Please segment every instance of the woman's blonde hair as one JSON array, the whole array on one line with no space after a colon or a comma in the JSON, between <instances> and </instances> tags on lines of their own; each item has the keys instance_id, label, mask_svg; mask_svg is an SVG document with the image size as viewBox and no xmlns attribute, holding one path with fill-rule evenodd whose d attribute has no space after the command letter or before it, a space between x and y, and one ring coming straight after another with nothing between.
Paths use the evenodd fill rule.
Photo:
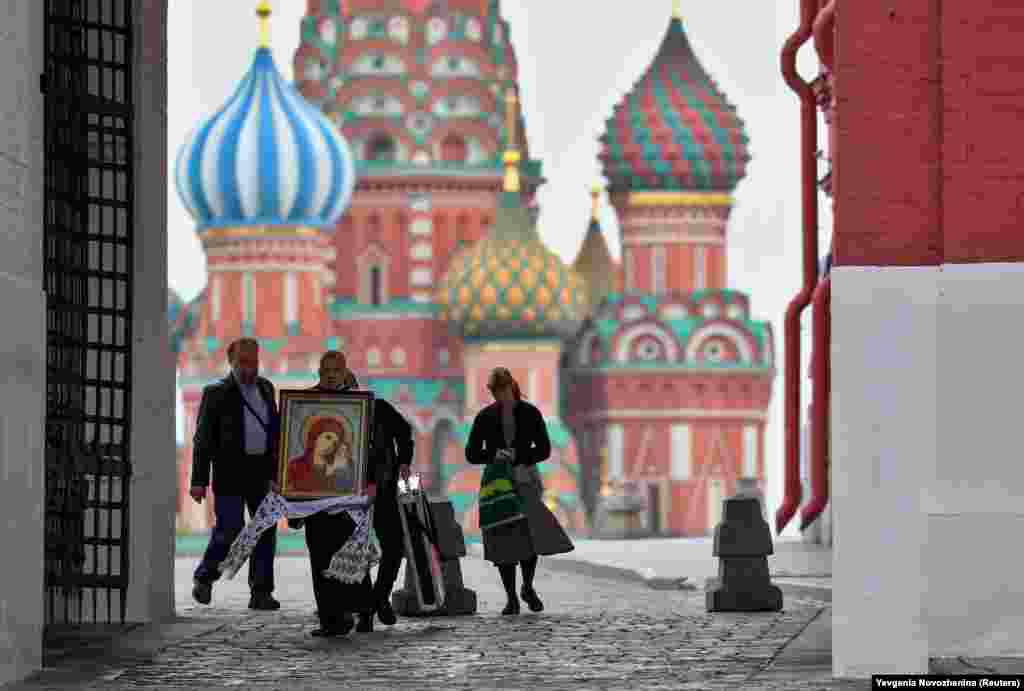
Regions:
<instances>
[{"instance_id":1,"label":"woman's blonde hair","mask_svg":"<svg viewBox=\"0 0 1024 691\"><path fill-rule=\"evenodd\" d=\"M514 396L516 400L522 400L521 390L518 383L507 368L501 367L496 367L491 372L488 381L488 389L492 394L497 391L507 386L511 387Z\"/></svg>"}]
</instances>

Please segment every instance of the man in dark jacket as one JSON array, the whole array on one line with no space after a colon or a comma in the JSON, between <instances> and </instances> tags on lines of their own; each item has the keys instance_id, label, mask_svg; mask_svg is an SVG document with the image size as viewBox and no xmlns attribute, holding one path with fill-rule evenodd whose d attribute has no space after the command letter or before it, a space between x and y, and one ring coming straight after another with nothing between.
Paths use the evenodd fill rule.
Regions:
<instances>
[{"instance_id":1,"label":"man in dark jacket","mask_svg":"<svg viewBox=\"0 0 1024 691\"><path fill-rule=\"evenodd\" d=\"M399 477L408 481L414 450L413 428L394 406L384 399L377 398L374 410L373 424L375 429L368 474L376 484L373 526L379 540L382 553L373 594L377 616L383 624L392 625L396 623L396 617L390 602L390 596L398 574L404 554L404 538L397 498ZM361 615L357 631L364 632L372 631L372 614ZM367 583L371 579L368 572Z\"/></svg>"},{"instance_id":2,"label":"man in dark jacket","mask_svg":"<svg viewBox=\"0 0 1024 691\"><path fill-rule=\"evenodd\" d=\"M199 410L195 435L190 495L199 504L207 495L212 467L216 522L206 551L194 574L193 598L201 604L209 604L212 597L212 583L220 577L220 566L233 542L244 526L244 508L252 516L273 486L276 464L279 421L275 392L272 383L258 375L259 345L254 339L244 338L231 343L227 351L232 374L204 389ZM281 605L272 595L274 588L273 562L276 549L276 527L262 534L250 560L249 581L251 592L249 608L259 610L277 610Z\"/></svg>"},{"instance_id":3,"label":"man in dark jacket","mask_svg":"<svg viewBox=\"0 0 1024 691\"><path fill-rule=\"evenodd\" d=\"M374 428L373 443L367 466L368 483L374 484L374 529L381 544L382 555L375 586L368 572L359 588L344 585L321 575L334 552L342 546L352 533L355 527L348 515L314 515L303 521L290 521L292 528L305 527L311 562L314 591L321 626L312 633L316 636L331 636L344 635L352 629L351 611L359 612L358 632L371 632L374 612L388 626L397 622L389 598L404 555L404 538L398 513L397 486L399 476L407 480L414 449L412 428L402 415L386 400L376 398L373 417ZM348 369L346 356L338 351L328 351L321 358L318 383L313 390L342 391L359 387L355 375ZM356 598L366 598L369 602L355 603Z\"/></svg>"}]
</instances>

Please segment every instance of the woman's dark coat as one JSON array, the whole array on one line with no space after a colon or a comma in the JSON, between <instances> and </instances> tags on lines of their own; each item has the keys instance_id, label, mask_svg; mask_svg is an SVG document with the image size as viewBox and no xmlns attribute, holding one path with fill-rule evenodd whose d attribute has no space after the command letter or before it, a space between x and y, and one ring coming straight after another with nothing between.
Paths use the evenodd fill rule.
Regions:
<instances>
[{"instance_id":1,"label":"woman's dark coat","mask_svg":"<svg viewBox=\"0 0 1024 691\"><path fill-rule=\"evenodd\" d=\"M515 405L515 452L514 471L516 491L523 501L526 520L503 525L482 531L485 559L497 563L515 563L539 555L552 555L570 552L575 548L554 515L543 502L543 484L536 466L551 456L551 443L543 417L539 410L528 402L519 400ZM478 465L492 463L497 449L507 447L501 416L501 405L496 402L483 409L474 420L465 451L467 462Z\"/></svg>"}]
</instances>

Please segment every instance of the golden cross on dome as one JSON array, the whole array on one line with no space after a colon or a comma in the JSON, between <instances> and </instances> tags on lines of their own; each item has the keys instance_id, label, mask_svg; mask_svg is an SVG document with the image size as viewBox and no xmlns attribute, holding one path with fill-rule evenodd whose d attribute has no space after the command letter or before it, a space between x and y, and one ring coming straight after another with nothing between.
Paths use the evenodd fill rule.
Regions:
<instances>
[{"instance_id":1,"label":"golden cross on dome","mask_svg":"<svg viewBox=\"0 0 1024 691\"><path fill-rule=\"evenodd\" d=\"M673 0L673 17L677 19L682 19L682 0Z\"/></svg>"},{"instance_id":2,"label":"golden cross on dome","mask_svg":"<svg viewBox=\"0 0 1024 691\"><path fill-rule=\"evenodd\" d=\"M600 184L596 184L591 187L592 205L592 218L595 222L599 220L599 215L600 199L603 189Z\"/></svg>"},{"instance_id":3,"label":"golden cross on dome","mask_svg":"<svg viewBox=\"0 0 1024 691\"><path fill-rule=\"evenodd\" d=\"M268 0L262 0L257 7L256 13L260 21L260 47L265 48L270 48L270 37L269 18L272 12L272 9Z\"/></svg>"}]
</instances>

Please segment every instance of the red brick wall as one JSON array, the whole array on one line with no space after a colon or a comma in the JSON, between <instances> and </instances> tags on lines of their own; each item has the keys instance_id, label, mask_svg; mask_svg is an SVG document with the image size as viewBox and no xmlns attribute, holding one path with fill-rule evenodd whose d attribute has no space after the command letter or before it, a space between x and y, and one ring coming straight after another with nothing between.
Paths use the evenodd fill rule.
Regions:
<instances>
[{"instance_id":1,"label":"red brick wall","mask_svg":"<svg viewBox=\"0 0 1024 691\"><path fill-rule=\"evenodd\" d=\"M934 0L908 0L898 4L872 3L845 3L837 15L836 110L836 149L834 153L835 217L834 259L836 265L936 265L942 261L941 170L940 34ZM970 3L974 12L978 3Z\"/></svg>"},{"instance_id":2,"label":"red brick wall","mask_svg":"<svg viewBox=\"0 0 1024 691\"><path fill-rule=\"evenodd\" d=\"M287 334L284 321L283 299L284 289L282 272L253 272L253 281L255 288L255 332L262 338L278 339L283 337Z\"/></svg>"},{"instance_id":3,"label":"red brick wall","mask_svg":"<svg viewBox=\"0 0 1024 691\"><path fill-rule=\"evenodd\" d=\"M1020 233L1024 219L1024 143L1018 135L1021 118L1020 78L1024 65L1021 37L1024 32L1024 5L1003 0L978 0L968 3L942 2L942 75L943 175L943 246L946 263L1024 261L1024 234Z\"/></svg>"},{"instance_id":4,"label":"red brick wall","mask_svg":"<svg viewBox=\"0 0 1024 691\"><path fill-rule=\"evenodd\" d=\"M835 201L835 265L899 266L1024 260L1024 235L1019 231L1024 214L1021 180L1024 175L1024 142L1015 136L1020 112L1019 74L1024 65L1019 36L1024 27L1024 6L995 0L960 3L931 0L907 0L899 4L845 3L837 15L836 120L834 163Z\"/></svg>"},{"instance_id":5,"label":"red brick wall","mask_svg":"<svg viewBox=\"0 0 1024 691\"><path fill-rule=\"evenodd\" d=\"M298 313L302 334L320 337L326 336L328 332L326 320L327 314L325 308L327 297L323 295L319 277L311 272L303 272L298 275L298 286L299 298Z\"/></svg>"},{"instance_id":6,"label":"red brick wall","mask_svg":"<svg viewBox=\"0 0 1024 691\"><path fill-rule=\"evenodd\" d=\"M706 282L705 288L720 290L727 288L726 257L726 250L724 246L712 246L706 246L705 254L706 258L705 280Z\"/></svg>"}]
</instances>

